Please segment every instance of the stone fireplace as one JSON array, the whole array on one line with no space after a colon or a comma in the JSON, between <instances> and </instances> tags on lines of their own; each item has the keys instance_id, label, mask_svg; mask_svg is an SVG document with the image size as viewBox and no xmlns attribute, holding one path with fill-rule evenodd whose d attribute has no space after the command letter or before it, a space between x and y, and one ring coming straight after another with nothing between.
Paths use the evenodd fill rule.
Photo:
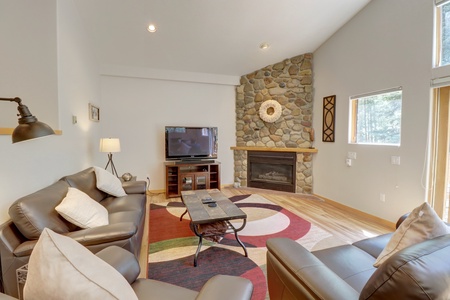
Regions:
<instances>
[{"instance_id":1,"label":"stone fireplace","mask_svg":"<svg viewBox=\"0 0 450 300\"><path fill-rule=\"evenodd\" d=\"M318 151L313 148L314 132L312 128L312 112L313 108L312 91L312 54L308 53L291 58L241 77L241 85L236 88L236 147L232 147L234 154L235 182L242 186L254 186L256 180L252 176L255 167L250 165L248 155L253 150L261 151L290 153L291 156L295 156L294 165L295 174L288 176L292 186L289 191L300 193L312 193L312 154ZM262 103L267 100L276 100L280 105L282 110L280 118L273 122L267 122L261 119L259 112ZM275 172L264 176L268 177L279 178L276 164L269 168L264 166L265 162L263 160L258 166L264 173L264 168L269 169L266 173ZM270 181L260 185L259 187L273 189Z\"/></svg>"}]
</instances>

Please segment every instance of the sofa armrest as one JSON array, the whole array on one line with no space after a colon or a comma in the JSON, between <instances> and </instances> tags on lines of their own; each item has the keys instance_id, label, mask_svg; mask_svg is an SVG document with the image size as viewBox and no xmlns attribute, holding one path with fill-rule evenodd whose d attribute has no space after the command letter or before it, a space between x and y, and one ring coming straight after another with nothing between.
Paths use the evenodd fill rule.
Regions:
<instances>
[{"instance_id":1,"label":"sofa armrest","mask_svg":"<svg viewBox=\"0 0 450 300\"><path fill-rule=\"evenodd\" d=\"M270 299L293 299L296 297L308 299L359 299L359 293L355 290L346 282L337 275L306 249L296 242L287 238L274 238L267 240L267 275Z\"/></svg>"},{"instance_id":2,"label":"sofa armrest","mask_svg":"<svg viewBox=\"0 0 450 300\"><path fill-rule=\"evenodd\" d=\"M69 237L70 237L85 246L101 244L120 240L124 240L129 238L136 234L138 228L131 222L124 222L122 223L116 223L98 227L78 230L64 234Z\"/></svg>"},{"instance_id":3,"label":"sofa armrest","mask_svg":"<svg viewBox=\"0 0 450 300\"><path fill-rule=\"evenodd\" d=\"M17 298L14 298L8 295L1 293L0 294L0 300L17 300Z\"/></svg>"},{"instance_id":4,"label":"sofa armrest","mask_svg":"<svg viewBox=\"0 0 450 300\"><path fill-rule=\"evenodd\" d=\"M234 299L238 300L251 299L253 291L253 284L249 280L242 277L223 275L216 275L207 281L200 291L195 300L207 300L212 299L219 300L224 299L222 300Z\"/></svg>"},{"instance_id":5,"label":"sofa armrest","mask_svg":"<svg viewBox=\"0 0 450 300\"><path fill-rule=\"evenodd\" d=\"M0 225L0 236L1 248L3 252L5 250L10 252L11 253L21 244L25 241L27 240L20 232L11 220L8 220L8 221Z\"/></svg>"},{"instance_id":6,"label":"sofa armrest","mask_svg":"<svg viewBox=\"0 0 450 300\"><path fill-rule=\"evenodd\" d=\"M122 183L122 186L127 194L145 194L146 192L146 182L144 181L128 181Z\"/></svg>"},{"instance_id":7,"label":"sofa armrest","mask_svg":"<svg viewBox=\"0 0 450 300\"><path fill-rule=\"evenodd\" d=\"M96 256L100 258L116 269L120 273L124 276L127 281L131 284L138 278L140 271L140 267L138 262L134 255L130 252L124 249L117 246L110 246L96 253Z\"/></svg>"},{"instance_id":8,"label":"sofa armrest","mask_svg":"<svg viewBox=\"0 0 450 300\"><path fill-rule=\"evenodd\" d=\"M97 245L119 240L124 240L129 238L133 236L137 231L137 227L133 223L129 222L122 223L118 223L87 229L83 229L65 234L67 236L72 238L78 242L85 246ZM22 257L31 255L32 250L33 250L37 240L30 240L26 241L19 245L12 251L16 257Z\"/></svg>"}]
</instances>

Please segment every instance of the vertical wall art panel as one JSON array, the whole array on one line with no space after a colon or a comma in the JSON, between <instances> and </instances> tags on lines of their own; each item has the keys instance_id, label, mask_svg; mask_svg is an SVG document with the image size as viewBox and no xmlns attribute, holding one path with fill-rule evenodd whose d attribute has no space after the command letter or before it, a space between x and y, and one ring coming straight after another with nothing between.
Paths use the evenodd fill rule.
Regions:
<instances>
[{"instance_id":1,"label":"vertical wall art panel","mask_svg":"<svg viewBox=\"0 0 450 300\"><path fill-rule=\"evenodd\" d=\"M323 130L322 141L325 142L334 142L335 140L335 109L336 95L331 95L333 96L324 97L323 100Z\"/></svg>"}]
</instances>

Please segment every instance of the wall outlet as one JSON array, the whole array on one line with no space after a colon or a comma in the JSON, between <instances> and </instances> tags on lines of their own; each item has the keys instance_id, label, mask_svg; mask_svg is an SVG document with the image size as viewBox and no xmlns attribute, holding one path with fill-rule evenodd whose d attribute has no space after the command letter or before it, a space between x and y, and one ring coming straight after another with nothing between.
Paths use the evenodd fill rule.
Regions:
<instances>
[{"instance_id":1,"label":"wall outlet","mask_svg":"<svg viewBox=\"0 0 450 300\"><path fill-rule=\"evenodd\" d=\"M352 159L356 159L357 155L356 152L348 152L347 154L347 158Z\"/></svg>"},{"instance_id":2,"label":"wall outlet","mask_svg":"<svg viewBox=\"0 0 450 300\"><path fill-rule=\"evenodd\" d=\"M385 202L386 198L385 200L385 194L384 193L380 193L380 200L381 202Z\"/></svg>"},{"instance_id":3,"label":"wall outlet","mask_svg":"<svg viewBox=\"0 0 450 300\"><path fill-rule=\"evenodd\" d=\"M394 165L400 165L400 156L391 156L391 164Z\"/></svg>"}]
</instances>

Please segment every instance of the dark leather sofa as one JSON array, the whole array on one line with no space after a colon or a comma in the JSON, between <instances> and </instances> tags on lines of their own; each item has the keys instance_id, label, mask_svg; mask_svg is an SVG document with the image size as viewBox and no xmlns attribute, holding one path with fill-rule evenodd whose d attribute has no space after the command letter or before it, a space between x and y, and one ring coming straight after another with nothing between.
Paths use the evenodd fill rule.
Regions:
<instances>
[{"instance_id":1,"label":"dark leather sofa","mask_svg":"<svg viewBox=\"0 0 450 300\"><path fill-rule=\"evenodd\" d=\"M112 246L104 249L96 253L97 256L112 266L124 276L134 291L138 299L153 300L176 300L180 299L191 300L227 300L231 299L236 300L250 300L253 292L253 284L247 279L241 277L224 275L217 275L208 280L199 292L155 280L138 278L140 271L139 263L135 257L129 252L116 246ZM0 300L8 300L17 299L0 293Z\"/></svg>"},{"instance_id":2,"label":"dark leather sofa","mask_svg":"<svg viewBox=\"0 0 450 300\"><path fill-rule=\"evenodd\" d=\"M217 275L208 280L199 292L152 279L137 278L140 272L138 261L126 251L117 247L109 247L96 254L99 257L111 265L123 275L128 281L139 299L172 300L184 299L185 300L231 300L250 300L253 292L253 285L250 280L242 277L223 275Z\"/></svg>"},{"instance_id":3,"label":"dark leather sofa","mask_svg":"<svg viewBox=\"0 0 450 300\"><path fill-rule=\"evenodd\" d=\"M445 235L407 247L393 255L377 268L373 267L374 262L389 241L392 234L391 233L356 242L351 245L345 245L317 251L310 252L294 241L286 238L276 238L267 240L267 275L270 300L316 299L450 299L450 234Z\"/></svg>"},{"instance_id":4,"label":"dark leather sofa","mask_svg":"<svg viewBox=\"0 0 450 300\"><path fill-rule=\"evenodd\" d=\"M128 196L122 197L113 197L97 189L94 168L91 167L75 174L65 176L55 183L36 192L16 200L9 209L10 220L0 226L0 250L2 283L4 292L17 298L16 270L28 263L32 250L45 226L56 232L70 237L79 242L95 253L107 247L115 245L130 251L138 258L141 246L145 219L146 199L146 181L132 181L123 183L123 187ZM55 209L67 194L68 187L73 187L83 191L106 208L108 212L109 225L86 229L81 229L62 218Z\"/></svg>"}]
</instances>

